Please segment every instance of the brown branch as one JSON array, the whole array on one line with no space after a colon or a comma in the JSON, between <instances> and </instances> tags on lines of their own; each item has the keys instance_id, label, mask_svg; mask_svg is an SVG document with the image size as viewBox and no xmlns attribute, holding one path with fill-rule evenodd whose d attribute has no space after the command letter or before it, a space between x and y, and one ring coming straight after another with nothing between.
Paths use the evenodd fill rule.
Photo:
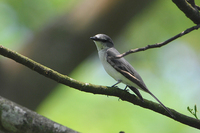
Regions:
<instances>
[{"instance_id":1,"label":"brown branch","mask_svg":"<svg viewBox=\"0 0 200 133\"><path fill-rule=\"evenodd\" d=\"M195 8L196 6L195 1L193 0L186 0L187 2L191 4L191 6Z\"/></svg>"},{"instance_id":2,"label":"brown branch","mask_svg":"<svg viewBox=\"0 0 200 133\"><path fill-rule=\"evenodd\" d=\"M196 24L200 24L200 14L198 8L199 7L195 5L194 0L187 0L189 1L185 0L172 0L177 6L181 11L183 11L186 16Z\"/></svg>"},{"instance_id":3,"label":"brown branch","mask_svg":"<svg viewBox=\"0 0 200 133\"><path fill-rule=\"evenodd\" d=\"M200 7L195 4L195 0L187 0L187 2L191 4L193 8L195 8L199 10L200 10Z\"/></svg>"},{"instance_id":4,"label":"brown branch","mask_svg":"<svg viewBox=\"0 0 200 133\"><path fill-rule=\"evenodd\" d=\"M0 45L0 54L28 67L29 68L49 78L65 85L69 86L78 90L95 94L99 94L118 97L123 100L142 107L148 109L152 110L158 113L162 114L179 122L190 126L196 128L200 129L200 120L195 119L182 114L172 109L168 108L173 114L175 117L173 118L157 103L144 99L144 102L143 102L132 94L124 90L119 89L114 87L110 87L93 85L89 83L84 83L71 78L65 75L63 75L57 72L38 63L28 58L6 48Z\"/></svg>"},{"instance_id":5,"label":"brown branch","mask_svg":"<svg viewBox=\"0 0 200 133\"><path fill-rule=\"evenodd\" d=\"M120 58L132 53L143 51L147 50L148 49L154 48L158 48L163 46L169 43L182 36L189 33L194 30L196 30L200 28L200 24L198 25L197 25L187 29L184 31L176 35L165 41L161 43L157 43L152 45L148 45L144 47L140 48L132 49L126 52L115 57L112 58Z\"/></svg>"}]
</instances>

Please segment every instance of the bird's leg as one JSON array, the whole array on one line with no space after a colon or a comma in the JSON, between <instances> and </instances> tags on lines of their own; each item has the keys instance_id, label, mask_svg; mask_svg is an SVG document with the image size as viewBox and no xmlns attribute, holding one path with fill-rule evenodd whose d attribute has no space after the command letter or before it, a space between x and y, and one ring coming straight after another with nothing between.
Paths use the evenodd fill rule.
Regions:
<instances>
[{"instance_id":1,"label":"bird's leg","mask_svg":"<svg viewBox=\"0 0 200 133\"><path fill-rule=\"evenodd\" d=\"M126 87L124 88L125 92L128 86L126 85Z\"/></svg>"},{"instance_id":2,"label":"bird's leg","mask_svg":"<svg viewBox=\"0 0 200 133\"><path fill-rule=\"evenodd\" d=\"M129 89L127 89L128 85L126 85L124 89L124 91L129 92Z\"/></svg>"},{"instance_id":3,"label":"bird's leg","mask_svg":"<svg viewBox=\"0 0 200 133\"><path fill-rule=\"evenodd\" d=\"M118 80L117 83L116 83L110 87L114 87L118 84L121 83L121 80Z\"/></svg>"}]
</instances>

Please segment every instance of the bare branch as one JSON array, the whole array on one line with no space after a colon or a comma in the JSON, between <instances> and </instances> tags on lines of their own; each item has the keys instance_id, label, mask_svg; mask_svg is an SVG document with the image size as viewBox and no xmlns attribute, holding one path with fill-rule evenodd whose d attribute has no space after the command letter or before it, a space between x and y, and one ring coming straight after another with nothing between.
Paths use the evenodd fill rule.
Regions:
<instances>
[{"instance_id":1,"label":"bare branch","mask_svg":"<svg viewBox=\"0 0 200 133\"><path fill-rule=\"evenodd\" d=\"M195 119L182 114L175 111L175 110L167 108L174 114L175 118L173 118L157 103L144 99L144 102L143 102L132 94L124 90L119 89L115 87L113 87L99 86L88 83L84 83L71 78L65 75L63 75L57 72L38 63L26 57L8 49L0 45L0 54L4 56L14 60L19 63L24 65L33 70L49 78L58 82L66 85L81 91L87 92L95 94L100 94L105 95L118 97L123 100L142 107L148 109L152 110L158 113L162 114L179 122L190 126L196 128L200 129L200 120Z\"/></svg>"},{"instance_id":2,"label":"bare branch","mask_svg":"<svg viewBox=\"0 0 200 133\"><path fill-rule=\"evenodd\" d=\"M148 45L142 48L140 48L132 49L126 52L115 57L112 58L120 58L132 53L143 51L147 50L148 49L154 48L158 48L163 46L169 43L182 36L189 33L194 30L196 30L200 28L200 24L198 25L197 25L187 29L184 31L176 35L165 41L161 43L157 43L152 45Z\"/></svg>"},{"instance_id":3,"label":"bare branch","mask_svg":"<svg viewBox=\"0 0 200 133\"><path fill-rule=\"evenodd\" d=\"M187 0L187 2L191 4L193 8L198 8L196 9L200 10L200 7L195 4L195 0Z\"/></svg>"},{"instance_id":4,"label":"bare branch","mask_svg":"<svg viewBox=\"0 0 200 133\"><path fill-rule=\"evenodd\" d=\"M180 10L184 12L184 14L196 24L200 24L200 18L199 7L195 5L194 0L172 0L177 6Z\"/></svg>"}]
</instances>

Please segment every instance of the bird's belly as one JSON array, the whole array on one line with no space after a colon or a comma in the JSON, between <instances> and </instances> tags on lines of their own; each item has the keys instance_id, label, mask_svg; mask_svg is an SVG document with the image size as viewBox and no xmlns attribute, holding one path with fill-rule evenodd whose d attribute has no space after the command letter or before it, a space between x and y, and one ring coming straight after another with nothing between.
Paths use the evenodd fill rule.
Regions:
<instances>
[{"instance_id":1,"label":"bird's belly","mask_svg":"<svg viewBox=\"0 0 200 133\"><path fill-rule=\"evenodd\" d=\"M105 70L109 75L117 81L120 81L125 84L129 86L132 86L139 89L141 88L135 84L135 83L128 79L119 72L108 63L105 57L106 56L99 56ZM100 52L99 54L101 54Z\"/></svg>"}]
</instances>

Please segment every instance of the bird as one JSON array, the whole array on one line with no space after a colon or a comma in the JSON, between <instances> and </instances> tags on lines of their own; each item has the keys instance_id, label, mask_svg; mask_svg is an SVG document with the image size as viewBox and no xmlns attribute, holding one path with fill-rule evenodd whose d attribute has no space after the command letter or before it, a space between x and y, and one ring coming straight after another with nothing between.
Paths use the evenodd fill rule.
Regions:
<instances>
[{"instance_id":1,"label":"bird","mask_svg":"<svg viewBox=\"0 0 200 133\"><path fill-rule=\"evenodd\" d=\"M126 59L122 57L120 58L116 58L117 55L121 55L120 54L116 49L112 40L108 35L104 34L98 34L89 38L94 41L94 42L97 48L99 57L102 64L106 72L113 78L118 82L113 85L110 87L115 87L117 84L122 83L126 85L125 89L125 91L128 86L143 102L144 100L138 89L150 94L153 98L157 100L164 109L173 117L175 117L174 116L170 110L166 107L164 105L158 98L151 93L145 84L141 77L138 73L133 67Z\"/></svg>"}]
</instances>

